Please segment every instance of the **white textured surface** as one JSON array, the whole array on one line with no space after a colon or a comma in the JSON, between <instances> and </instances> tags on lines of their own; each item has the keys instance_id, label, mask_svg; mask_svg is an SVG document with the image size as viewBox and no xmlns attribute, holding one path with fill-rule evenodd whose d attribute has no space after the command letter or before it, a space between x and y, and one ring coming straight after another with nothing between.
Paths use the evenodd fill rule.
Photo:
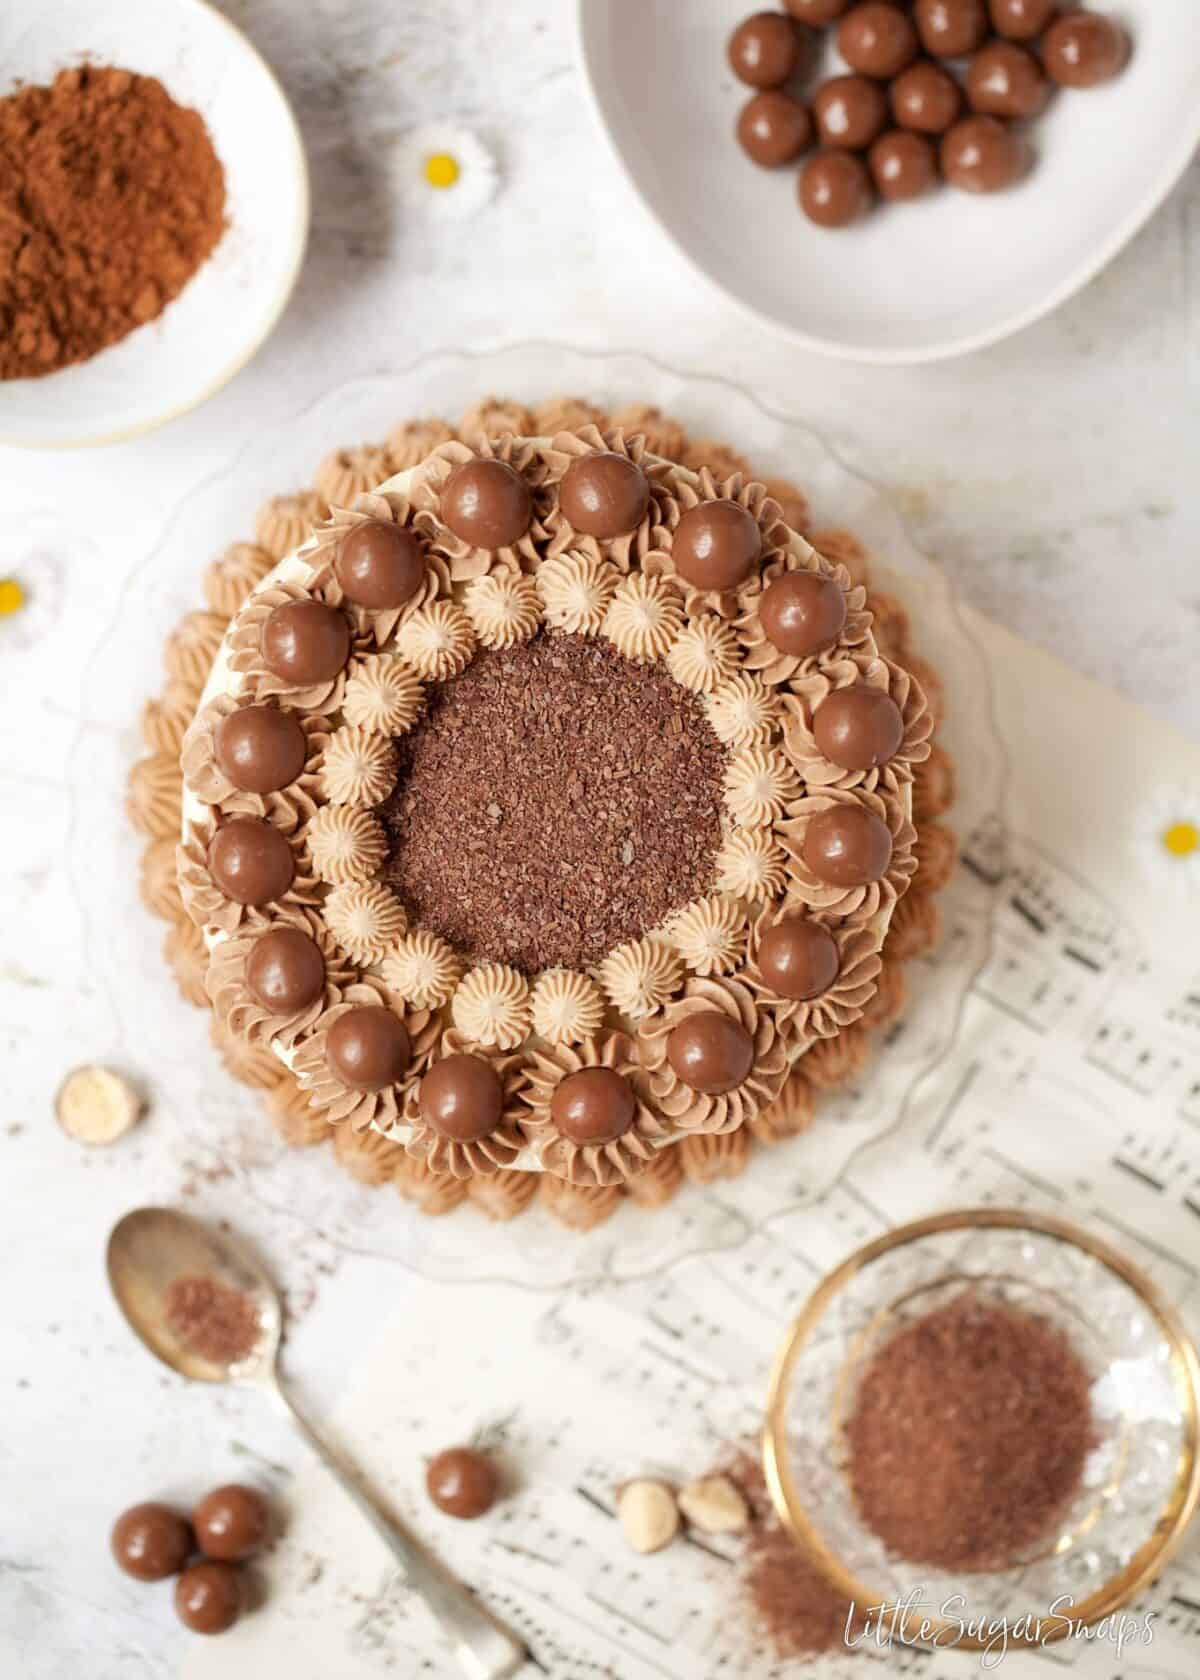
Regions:
<instances>
[{"instance_id":1,"label":"white textured surface","mask_svg":"<svg viewBox=\"0 0 1200 1680\"><path fill-rule=\"evenodd\" d=\"M67 756L80 719L74 665L108 617L117 583L150 548L181 498L232 455L346 376L399 365L437 344L485 345L537 335L589 347L651 349L683 368L712 369L757 387L772 406L809 418L887 487L971 602L1200 738L1200 688L1193 678L1200 631L1200 524L1195 477L1200 418L1200 175L1195 169L1135 245L1062 313L994 351L936 369L879 371L829 364L780 346L697 285L644 222L590 129L571 64L564 6L553 0L501 7L450 0L236 0L229 8L278 67L299 106L316 178L315 241L295 300L266 352L207 408L142 442L71 457L0 451L5 556L44 551L65 564L61 628L35 655L0 654L3 697L3 992L5 1219L0 1247L5 1293L0 1369L6 1427L0 1446L0 1673L32 1680L162 1680L182 1649L164 1593L115 1579L104 1556L107 1526L120 1503L152 1495L195 1496L209 1480L258 1467L229 1444L253 1441L253 1455L291 1454L265 1411L180 1388L132 1349L105 1296L99 1262L112 1209L177 1188L151 1174L139 1141L82 1158L49 1118L53 1089L67 1065L111 1054L112 1016L71 895L113 893L109 880L71 879L66 866ZM396 1270L334 1250L318 1228L296 1237L281 1259L306 1322L304 1374L318 1406L333 1403L355 1339L401 1301ZM506 179L493 205L466 228L402 218L388 171L388 138L432 117L474 125L496 149ZM179 1006L145 1057L182 1095L152 1120L169 1131L190 1107L220 1122L232 1088L216 1084L202 1019ZM152 933L114 920L108 935L156 999L163 982ZM178 1163L199 1186L199 1206L221 1206L220 1165L210 1158ZM134 752L134 720L100 718L89 738L105 751ZM192 604L202 556L190 573L163 585ZM1089 808L1102 820L1113 810L1109 790Z\"/></svg>"}]
</instances>

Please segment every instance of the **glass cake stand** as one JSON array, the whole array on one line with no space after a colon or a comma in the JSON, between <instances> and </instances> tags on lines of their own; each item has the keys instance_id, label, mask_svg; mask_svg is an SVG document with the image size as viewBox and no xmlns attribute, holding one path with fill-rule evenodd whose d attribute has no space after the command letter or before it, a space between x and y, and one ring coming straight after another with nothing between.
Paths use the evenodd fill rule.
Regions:
<instances>
[{"instance_id":1,"label":"glass cake stand","mask_svg":"<svg viewBox=\"0 0 1200 1680\"><path fill-rule=\"evenodd\" d=\"M70 865L78 883L106 874L113 891L81 893L90 967L112 1011L112 1047L128 1044L144 1066L147 1044L155 1047L156 1108L170 1123L144 1129L145 1173L169 1189L171 1172L192 1189L219 1181L226 1204L242 1192L247 1214L284 1241L307 1233L333 1248L389 1259L434 1279L510 1281L536 1287L652 1275L686 1257L737 1247L765 1222L826 1191L860 1150L900 1126L918 1088L954 1040L968 988L988 955L992 895L986 879L1001 844L1005 757L994 726L987 668L942 571L914 546L890 501L806 426L770 412L745 390L716 379L678 373L640 354L595 355L533 343L484 354L437 353L399 372L341 383L296 417L264 429L229 466L200 485L177 509L156 549L132 566L84 676L84 716L121 717L123 730L88 737L89 764L75 763ZM163 640L183 613L202 605L201 580L206 564L232 541L250 537L256 508L267 496L310 484L318 462L335 447L380 440L403 418L457 414L490 393L531 401L577 393L605 406L646 401L683 420L694 437L728 441L766 475L786 475L805 489L818 526L849 528L868 545L875 582L904 602L913 620L913 646L940 671L948 702L943 738L959 769L959 798L949 817L967 851L988 859L988 870L961 869L940 897L946 935L933 957L908 966L910 1006L855 1085L824 1097L809 1133L771 1150L757 1150L744 1177L707 1188L688 1186L668 1206L648 1212L626 1203L611 1220L588 1234L566 1231L536 1206L509 1224L492 1224L468 1206L438 1220L424 1216L390 1191L363 1191L322 1152L283 1149L262 1114L260 1098L227 1078L207 1041L206 1018L181 1004L160 957L161 932L136 900L138 844L122 814L124 776L137 752L132 725L145 699L159 688Z\"/></svg>"}]
</instances>

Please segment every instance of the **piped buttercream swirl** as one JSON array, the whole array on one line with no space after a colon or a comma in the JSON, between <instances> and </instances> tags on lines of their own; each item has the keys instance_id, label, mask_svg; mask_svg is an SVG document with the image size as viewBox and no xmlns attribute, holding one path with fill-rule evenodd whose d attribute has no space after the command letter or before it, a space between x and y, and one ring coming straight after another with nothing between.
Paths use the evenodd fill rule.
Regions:
<instances>
[{"instance_id":1,"label":"piped buttercream swirl","mask_svg":"<svg viewBox=\"0 0 1200 1680\"><path fill-rule=\"evenodd\" d=\"M334 888L325 899L324 914L326 924L333 939L357 963L365 965L378 961L407 932L407 919L402 905L390 888L378 881L349 881Z\"/></svg>"},{"instance_id":2,"label":"piped buttercream swirl","mask_svg":"<svg viewBox=\"0 0 1200 1680\"><path fill-rule=\"evenodd\" d=\"M384 654L364 658L353 668L347 681L341 712L347 724L380 734L398 736L407 733L415 724L424 704L425 690L418 675L396 655Z\"/></svg>"},{"instance_id":3,"label":"piped buttercream swirl","mask_svg":"<svg viewBox=\"0 0 1200 1680\"><path fill-rule=\"evenodd\" d=\"M542 564L535 575L535 583L544 608L546 621L552 628L584 636L600 634L620 579L616 569L609 561L570 551Z\"/></svg>"},{"instance_id":4,"label":"piped buttercream swirl","mask_svg":"<svg viewBox=\"0 0 1200 1680\"><path fill-rule=\"evenodd\" d=\"M724 780L724 800L732 820L741 827L750 828L766 827L778 820L799 794L800 786L794 770L781 750L764 746L746 746L737 751L728 764Z\"/></svg>"},{"instance_id":5,"label":"piped buttercream swirl","mask_svg":"<svg viewBox=\"0 0 1200 1680\"><path fill-rule=\"evenodd\" d=\"M588 976L570 969L559 968L546 971L539 976L532 989L530 998L533 1030L550 1044L576 1044L593 1037L600 1031L604 1017L604 999L597 985Z\"/></svg>"},{"instance_id":6,"label":"piped buttercream swirl","mask_svg":"<svg viewBox=\"0 0 1200 1680\"><path fill-rule=\"evenodd\" d=\"M497 573L478 578L467 587L464 605L479 642L487 648L506 649L528 640L535 635L541 623L542 607L540 596L532 578L522 574Z\"/></svg>"},{"instance_id":7,"label":"piped buttercream swirl","mask_svg":"<svg viewBox=\"0 0 1200 1680\"><path fill-rule=\"evenodd\" d=\"M724 892L752 901L768 900L782 895L787 879L787 856L768 828L732 830L724 839L716 859L717 885Z\"/></svg>"},{"instance_id":8,"label":"piped buttercream swirl","mask_svg":"<svg viewBox=\"0 0 1200 1680\"><path fill-rule=\"evenodd\" d=\"M740 668L740 650L736 634L730 626L714 616L710 615L686 623L667 652L666 664L678 683L695 693L710 694L735 674Z\"/></svg>"},{"instance_id":9,"label":"piped buttercream swirl","mask_svg":"<svg viewBox=\"0 0 1200 1680\"><path fill-rule=\"evenodd\" d=\"M455 1026L468 1039L481 1046L506 1050L516 1049L527 1036L531 1021L529 986L524 976L511 966L489 961L471 969L457 986L451 1001L451 1014Z\"/></svg>"},{"instance_id":10,"label":"piped buttercream swirl","mask_svg":"<svg viewBox=\"0 0 1200 1680\"><path fill-rule=\"evenodd\" d=\"M616 1184L627 1178L650 1158L657 1141L670 1133L648 1104L645 1081L636 1056L633 1042L625 1033L611 1033L574 1045L560 1045L530 1053L522 1099L529 1109L521 1127L534 1146L543 1169L574 1184L589 1186ZM561 1082L584 1069L606 1067L626 1081L633 1104L633 1120L627 1131L616 1140L600 1144L579 1144L559 1131L552 1115L552 1102Z\"/></svg>"},{"instance_id":11,"label":"piped buttercream swirl","mask_svg":"<svg viewBox=\"0 0 1200 1680\"><path fill-rule=\"evenodd\" d=\"M344 725L329 737L320 766L320 785L326 799L333 805L373 806L385 799L395 783L398 760L397 750L391 740L363 727Z\"/></svg>"},{"instance_id":12,"label":"piped buttercream swirl","mask_svg":"<svg viewBox=\"0 0 1200 1680\"><path fill-rule=\"evenodd\" d=\"M678 952L663 938L645 937L617 946L600 965L599 978L612 1005L621 1015L637 1020L666 1004L682 984L685 966Z\"/></svg>"},{"instance_id":13,"label":"piped buttercream swirl","mask_svg":"<svg viewBox=\"0 0 1200 1680\"><path fill-rule=\"evenodd\" d=\"M641 572L633 572L623 579L614 593L603 622L602 632L622 656L636 663L648 663L663 658L680 631L683 621L683 611L678 592L667 580L648 576Z\"/></svg>"},{"instance_id":14,"label":"piped buttercream swirl","mask_svg":"<svg viewBox=\"0 0 1200 1680\"><path fill-rule=\"evenodd\" d=\"M451 601L437 600L410 615L401 626L396 637L396 649L421 679L429 681L444 681L465 669L474 655L476 640L471 620L465 612Z\"/></svg>"},{"instance_id":15,"label":"piped buttercream swirl","mask_svg":"<svg viewBox=\"0 0 1200 1680\"><path fill-rule=\"evenodd\" d=\"M713 731L724 744L741 747L764 744L772 739L780 725L782 709L778 693L751 673L739 671L705 697L705 711Z\"/></svg>"},{"instance_id":16,"label":"piped buttercream swirl","mask_svg":"<svg viewBox=\"0 0 1200 1680\"><path fill-rule=\"evenodd\" d=\"M449 1002L463 975L465 964L448 943L437 934L418 928L406 935L382 961L381 976L387 987L413 1006L439 1009Z\"/></svg>"},{"instance_id":17,"label":"piped buttercream swirl","mask_svg":"<svg viewBox=\"0 0 1200 1680\"><path fill-rule=\"evenodd\" d=\"M667 924L666 934L691 972L706 976L731 973L739 966L745 949L748 929L746 917L737 899L723 895L711 895L695 901L676 913Z\"/></svg>"},{"instance_id":18,"label":"piped buttercream swirl","mask_svg":"<svg viewBox=\"0 0 1200 1680\"><path fill-rule=\"evenodd\" d=\"M318 879L333 886L370 879L377 874L387 854L387 840L379 820L370 811L357 806L329 804L320 808L306 826L304 836L313 870Z\"/></svg>"}]
</instances>

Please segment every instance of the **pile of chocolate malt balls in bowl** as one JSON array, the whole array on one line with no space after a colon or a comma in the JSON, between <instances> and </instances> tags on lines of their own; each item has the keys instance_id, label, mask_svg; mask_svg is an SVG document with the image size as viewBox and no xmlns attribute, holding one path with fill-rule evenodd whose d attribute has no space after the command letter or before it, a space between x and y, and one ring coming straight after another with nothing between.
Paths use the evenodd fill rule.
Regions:
<instances>
[{"instance_id":1,"label":"pile of chocolate malt balls in bowl","mask_svg":"<svg viewBox=\"0 0 1200 1680\"><path fill-rule=\"evenodd\" d=\"M1121 27L1108 16L1080 9L1065 10L1056 0L850 0L783 0L785 10L758 11L739 24L728 41L728 62L740 81L755 90L736 120L737 141L755 165L776 170L799 164L798 197L805 216L824 229L850 226L881 201L904 202L921 198L942 181L973 194L1001 191L1024 178L1033 160L1025 126L1044 110L1055 88L1090 89L1116 76L1127 62L1131 45ZM845 71L815 82L827 29Z\"/></svg>"}]
</instances>

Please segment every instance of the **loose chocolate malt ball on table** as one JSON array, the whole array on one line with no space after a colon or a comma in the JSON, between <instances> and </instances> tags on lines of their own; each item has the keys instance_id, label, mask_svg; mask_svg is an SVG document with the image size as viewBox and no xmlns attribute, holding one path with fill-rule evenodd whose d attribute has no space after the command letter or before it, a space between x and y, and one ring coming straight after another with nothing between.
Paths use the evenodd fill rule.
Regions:
<instances>
[{"instance_id":1,"label":"loose chocolate malt ball on table","mask_svg":"<svg viewBox=\"0 0 1200 1680\"><path fill-rule=\"evenodd\" d=\"M495 1503L499 1492L499 1479L495 1467L484 1454L474 1448L459 1447L443 1450L431 1460L426 1470L426 1486L428 1495L433 1504L445 1514L461 1520L474 1520L486 1514Z\"/></svg>"},{"instance_id":2,"label":"loose chocolate malt ball on table","mask_svg":"<svg viewBox=\"0 0 1200 1680\"><path fill-rule=\"evenodd\" d=\"M192 1565L179 1576L175 1589L175 1606L179 1618L190 1631L209 1636L226 1632L235 1624L244 1606L242 1573L233 1565L225 1562L205 1561Z\"/></svg>"},{"instance_id":3,"label":"loose chocolate malt ball on table","mask_svg":"<svg viewBox=\"0 0 1200 1680\"><path fill-rule=\"evenodd\" d=\"M736 133L740 145L753 162L764 168L779 168L796 161L812 143L813 127L808 109L799 101L778 90L765 90L752 97L739 114Z\"/></svg>"},{"instance_id":4,"label":"loose chocolate malt ball on table","mask_svg":"<svg viewBox=\"0 0 1200 1680\"><path fill-rule=\"evenodd\" d=\"M266 1499L258 1489L241 1484L226 1484L213 1490L202 1499L192 1513L192 1525L198 1547L208 1558L223 1562L242 1562L258 1552L266 1540L270 1522L270 1508Z\"/></svg>"},{"instance_id":5,"label":"loose chocolate malt ball on table","mask_svg":"<svg viewBox=\"0 0 1200 1680\"><path fill-rule=\"evenodd\" d=\"M868 213L874 201L870 176L865 164L855 153L838 149L826 149L814 154L801 169L799 184L799 202L806 216L819 226L829 229L846 228Z\"/></svg>"},{"instance_id":6,"label":"loose chocolate malt ball on table","mask_svg":"<svg viewBox=\"0 0 1200 1680\"><path fill-rule=\"evenodd\" d=\"M123 1571L141 1582L157 1582L177 1573L184 1567L195 1548L192 1531L187 1522L177 1511L161 1503L147 1502L130 1507L117 1519L111 1534L111 1548L115 1560Z\"/></svg>"},{"instance_id":7,"label":"loose chocolate malt ball on table","mask_svg":"<svg viewBox=\"0 0 1200 1680\"><path fill-rule=\"evenodd\" d=\"M848 10L851 0L784 0L787 11L799 21L812 27L824 27L836 21Z\"/></svg>"}]
</instances>

